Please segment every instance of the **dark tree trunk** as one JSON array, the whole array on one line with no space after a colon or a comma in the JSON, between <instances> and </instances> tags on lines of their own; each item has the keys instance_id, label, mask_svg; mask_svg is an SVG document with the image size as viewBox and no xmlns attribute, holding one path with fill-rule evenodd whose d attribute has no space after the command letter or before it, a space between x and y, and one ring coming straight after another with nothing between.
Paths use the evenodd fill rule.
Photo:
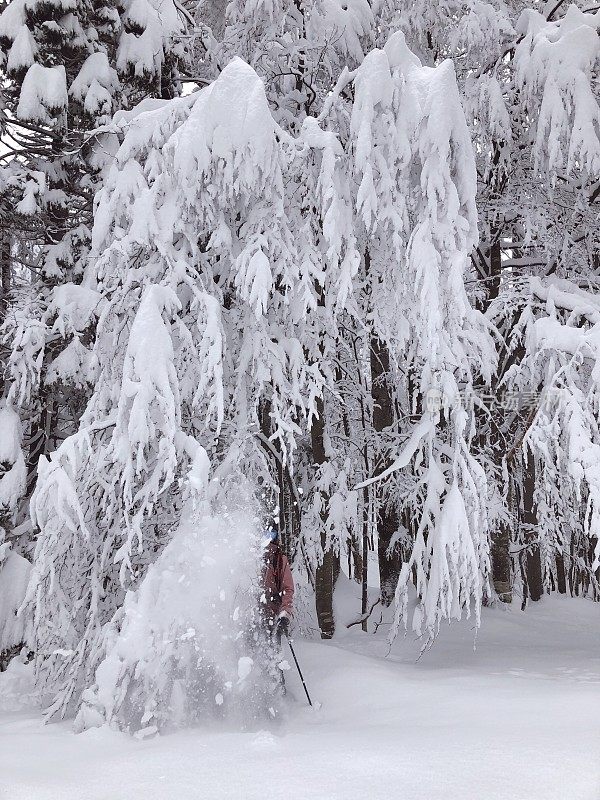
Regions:
<instances>
[{"instance_id":1,"label":"dark tree trunk","mask_svg":"<svg viewBox=\"0 0 600 800\"><path fill-rule=\"evenodd\" d=\"M0 237L0 325L4 321L11 288L11 260L10 239L4 232ZM0 345L0 397L4 396L5 384L5 360L6 354L2 345Z\"/></svg>"},{"instance_id":2,"label":"dark tree trunk","mask_svg":"<svg viewBox=\"0 0 600 800\"><path fill-rule=\"evenodd\" d=\"M316 596L315 600L317 617L321 638L326 639L333 638L335 631L335 621L333 607L333 595L336 581L339 574L339 565L338 560L332 548L328 548L324 552L322 561L316 569Z\"/></svg>"},{"instance_id":3,"label":"dark tree trunk","mask_svg":"<svg viewBox=\"0 0 600 800\"><path fill-rule=\"evenodd\" d=\"M487 298L488 296L488 305L494 300L498 299L500 287L502 270L501 245L498 236L498 231L492 227L491 235L493 240L489 249L489 276L488 285L489 283Z\"/></svg>"},{"instance_id":4,"label":"dark tree trunk","mask_svg":"<svg viewBox=\"0 0 600 800\"><path fill-rule=\"evenodd\" d=\"M11 287L11 256L10 239L5 233L0 238L0 323L4 318L5 314Z\"/></svg>"},{"instance_id":5,"label":"dark tree trunk","mask_svg":"<svg viewBox=\"0 0 600 800\"><path fill-rule=\"evenodd\" d=\"M398 515L395 509L382 507L378 510L377 519L378 543L378 557L380 580L381 599L384 606L389 606L393 601L401 569L401 560L397 551L390 553L388 549L392 540L398 530Z\"/></svg>"},{"instance_id":6,"label":"dark tree trunk","mask_svg":"<svg viewBox=\"0 0 600 800\"><path fill-rule=\"evenodd\" d=\"M363 617L367 614L368 598L368 561L369 539L369 490L366 486L363 490L363 509L362 532L361 597L361 613ZM368 623L366 618L364 618L361 626L363 631L367 633L368 627Z\"/></svg>"},{"instance_id":7,"label":"dark tree trunk","mask_svg":"<svg viewBox=\"0 0 600 800\"><path fill-rule=\"evenodd\" d=\"M492 534L492 574L494 587L499 598L502 602L511 603L512 597L510 542L510 529L505 525L500 524L498 530ZM492 242L489 251L490 274L488 298L490 302L497 299L499 293L502 267L501 260L501 249L499 240ZM500 444L495 436L494 451L501 459L501 451ZM492 239L497 238L497 233L493 228L492 233Z\"/></svg>"},{"instance_id":8,"label":"dark tree trunk","mask_svg":"<svg viewBox=\"0 0 600 800\"><path fill-rule=\"evenodd\" d=\"M45 384L46 368L60 352L60 342L49 337L46 342L37 401L37 413L32 417L27 440L27 498L33 493L37 479L38 464L41 456L46 455L52 450L51 440L56 430L56 425L59 415L58 405L55 401L56 390ZM59 200L54 205L50 204L48 208L48 220L44 236L46 246L53 246L63 241L69 230L69 209ZM67 116L58 122L52 144L53 157L60 160L68 147L66 127ZM64 174L51 179L49 188L60 194L69 195L69 176ZM54 287L59 279L42 273L42 280L47 289ZM66 281L71 277L66 266L62 280Z\"/></svg>"},{"instance_id":9,"label":"dark tree trunk","mask_svg":"<svg viewBox=\"0 0 600 800\"><path fill-rule=\"evenodd\" d=\"M558 592L562 594L566 594L567 590L566 583L566 577L564 557L562 554L556 556L557 587Z\"/></svg>"},{"instance_id":10,"label":"dark tree trunk","mask_svg":"<svg viewBox=\"0 0 600 800\"><path fill-rule=\"evenodd\" d=\"M26 494L28 498L33 493L37 479L37 472L39 460L42 455L47 455L50 449L49 442L54 421L53 404L51 397L48 391L42 388L39 395L40 399L41 410L32 423L29 439L29 446L27 460L27 485Z\"/></svg>"},{"instance_id":11,"label":"dark tree trunk","mask_svg":"<svg viewBox=\"0 0 600 800\"><path fill-rule=\"evenodd\" d=\"M534 497L535 481L535 465L531 456L527 463L523 465L522 476L522 515L521 520L525 535L525 541L527 545L525 564L525 571L528 594L531 600L536 601L540 600L543 594L543 581L541 559L539 544L533 543L538 540L538 526L537 509Z\"/></svg>"},{"instance_id":12,"label":"dark tree trunk","mask_svg":"<svg viewBox=\"0 0 600 800\"><path fill-rule=\"evenodd\" d=\"M362 538L353 533L349 538L347 542L348 554L348 575L358 583L362 582L363 574L363 546L361 540ZM347 440L351 440L352 434L347 411L344 405L341 412L344 434ZM336 382L341 382L342 373L339 367L336 372ZM368 498L368 489L363 489L363 498L366 492ZM364 534L364 523L363 525L363 536Z\"/></svg>"},{"instance_id":13,"label":"dark tree trunk","mask_svg":"<svg viewBox=\"0 0 600 800\"><path fill-rule=\"evenodd\" d=\"M491 553L493 585L499 599L503 602L509 603L512 602L512 577L510 551L510 531L507 525L500 524L497 529L493 532L491 539Z\"/></svg>"},{"instance_id":14,"label":"dark tree trunk","mask_svg":"<svg viewBox=\"0 0 600 800\"><path fill-rule=\"evenodd\" d=\"M349 578L360 584L362 579L363 565L361 538L360 540L356 535L353 535L347 539L348 561L348 572Z\"/></svg>"},{"instance_id":15,"label":"dark tree trunk","mask_svg":"<svg viewBox=\"0 0 600 800\"><path fill-rule=\"evenodd\" d=\"M491 535L491 556L492 578L494 588L499 599L503 602L508 603L512 602L512 575L510 549L510 528L500 522L498 527ZM490 232L491 243L487 251L488 271L486 277L486 290L485 301L483 310L487 310L492 302L498 298L500 287L502 269L501 250L498 231L493 227ZM498 474L501 473L503 458L505 454L503 443L499 434L492 424L490 428L490 438L492 446L492 451Z\"/></svg>"},{"instance_id":16,"label":"dark tree trunk","mask_svg":"<svg viewBox=\"0 0 600 800\"><path fill-rule=\"evenodd\" d=\"M389 606L393 600L401 568L401 556L397 546L390 551L390 545L399 528L399 516L396 508L383 497L380 501L377 511L377 520L378 556L381 596L383 606ZM394 420L394 408L391 387L389 381L390 360L387 346L377 336L372 336L370 346L371 388L373 403L373 427L378 434L392 427ZM385 452L377 465L377 471L382 472L389 466L390 460L389 453Z\"/></svg>"},{"instance_id":17,"label":"dark tree trunk","mask_svg":"<svg viewBox=\"0 0 600 800\"><path fill-rule=\"evenodd\" d=\"M333 594L340 568L339 557L328 543L324 523L321 532L321 541L323 552L322 560L316 569L315 584L315 595L317 619L322 639L331 639L335 632L335 623L333 607ZM324 415L325 411L323 399L319 399L317 403L318 419L313 420L311 435L313 461L314 465L322 465L326 460L324 441L325 425ZM325 495L322 499L322 508L326 508L329 499Z\"/></svg>"}]
</instances>

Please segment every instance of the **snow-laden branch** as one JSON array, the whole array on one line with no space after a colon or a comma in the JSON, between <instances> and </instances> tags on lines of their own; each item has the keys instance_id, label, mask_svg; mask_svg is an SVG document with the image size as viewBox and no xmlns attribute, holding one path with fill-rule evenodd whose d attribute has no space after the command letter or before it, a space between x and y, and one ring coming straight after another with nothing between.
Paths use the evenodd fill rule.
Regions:
<instances>
[{"instance_id":1,"label":"snow-laden branch","mask_svg":"<svg viewBox=\"0 0 600 800\"><path fill-rule=\"evenodd\" d=\"M422 441L434 431L435 425L430 416L424 418L415 426L401 452L389 467L379 474L368 479L354 486L353 489L358 490L365 488L385 479L397 471L406 467L412 459L420 446Z\"/></svg>"}]
</instances>

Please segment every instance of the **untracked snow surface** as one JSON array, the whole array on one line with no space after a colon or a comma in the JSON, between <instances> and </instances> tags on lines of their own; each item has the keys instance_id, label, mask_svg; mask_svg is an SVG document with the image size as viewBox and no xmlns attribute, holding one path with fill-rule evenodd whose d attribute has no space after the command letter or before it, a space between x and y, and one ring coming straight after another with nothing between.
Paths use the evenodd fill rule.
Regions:
<instances>
[{"instance_id":1,"label":"untracked snow surface","mask_svg":"<svg viewBox=\"0 0 600 800\"><path fill-rule=\"evenodd\" d=\"M323 703L318 711L307 708L294 671L286 673L292 694L286 718L265 729L242 732L213 725L142 741L100 727L75 736L68 723L44 726L38 712L22 704L28 702L22 668L0 675L0 797L12 800L194 800L266 798L348 800L598 800L600 796L600 607L584 601L549 598L521 613L518 608L485 610L475 653L472 648L473 634L467 623L444 629L434 647L417 662L418 646L407 639L395 645L386 659L385 634L364 635L352 627L332 643L298 640L295 646L314 699Z\"/></svg>"}]
</instances>

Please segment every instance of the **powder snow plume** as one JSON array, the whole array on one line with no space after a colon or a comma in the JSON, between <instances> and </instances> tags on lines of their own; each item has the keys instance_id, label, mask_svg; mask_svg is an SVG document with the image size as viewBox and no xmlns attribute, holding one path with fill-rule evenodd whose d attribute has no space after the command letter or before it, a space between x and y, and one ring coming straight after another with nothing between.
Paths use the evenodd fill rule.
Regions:
<instances>
[{"instance_id":1,"label":"powder snow plume","mask_svg":"<svg viewBox=\"0 0 600 800\"><path fill-rule=\"evenodd\" d=\"M143 737L168 730L227 719L244 726L259 715L273 711L256 623L260 593L258 582L261 561L260 520L250 491L237 485L233 503L228 491L220 489L211 502L189 507L173 539L147 573L137 591L128 593L123 607L105 633L105 656L96 671L94 685L85 692L75 726L79 730L108 723Z\"/></svg>"}]
</instances>

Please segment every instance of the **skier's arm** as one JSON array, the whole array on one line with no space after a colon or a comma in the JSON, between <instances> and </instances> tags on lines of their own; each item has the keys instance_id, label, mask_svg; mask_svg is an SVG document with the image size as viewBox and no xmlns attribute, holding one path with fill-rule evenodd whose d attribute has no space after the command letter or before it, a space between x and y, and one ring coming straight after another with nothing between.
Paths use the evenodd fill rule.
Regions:
<instances>
[{"instance_id":1,"label":"skier's arm","mask_svg":"<svg viewBox=\"0 0 600 800\"><path fill-rule=\"evenodd\" d=\"M292 574L289 563L286 557L283 555L282 597L281 612L291 616L293 612L293 607L294 585Z\"/></svg>"}]
</instances>

